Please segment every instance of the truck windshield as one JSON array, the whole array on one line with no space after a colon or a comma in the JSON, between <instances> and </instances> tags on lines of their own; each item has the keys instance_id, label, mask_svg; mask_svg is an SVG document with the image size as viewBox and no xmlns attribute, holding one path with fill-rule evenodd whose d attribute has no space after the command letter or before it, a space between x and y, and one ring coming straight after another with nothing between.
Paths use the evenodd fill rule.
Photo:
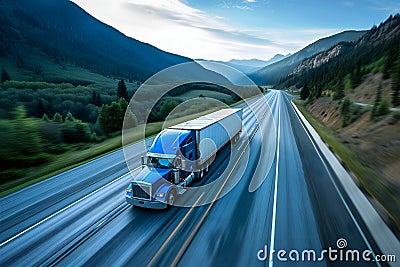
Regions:
<instances>
[{"instance_id":1,"label":"truck windshield","mask_svg":"<svg viewBox=\"0 0 400 267\"><path fill-rule=\"evenodd\" d=\"M153 167L158 168L173 168L173 159L164 158L158 157L149 157L150 163Z\"/></svg>"}]
</instances>

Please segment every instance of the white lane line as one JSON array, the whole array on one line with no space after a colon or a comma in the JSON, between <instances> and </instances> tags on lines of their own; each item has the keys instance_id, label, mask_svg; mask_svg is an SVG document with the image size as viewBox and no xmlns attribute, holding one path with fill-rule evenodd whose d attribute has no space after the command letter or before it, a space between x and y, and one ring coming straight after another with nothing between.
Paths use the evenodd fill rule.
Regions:
<instances>
[{"instance_id":1,"label":"white lane line","mask_svg":"<svg viewBox=\"0 0 400 267\"><path fill-rule=\"evenodd\" d=\"M277 140L276 169L275 174L274 195L273 211L272 218L271 234L270 245L270 251L272 252L274 249L275 237L276 217L277 197L278 178L279 170L279 166L280 146L280 128L281 130L280 123L280 103L278 106L278 136ZM269 267L273 267L273 260L271 257L269 260ZM278 96L278 100L280 100L280 93ZM272 253L269 254L272 255Z\"/></svg>"},{"instance_id":2,"label":"white lane line","mask_svg":"<svg viewBox=\"0 0 400 267\"><path fill-rule=\"evenodd\" d=\"M361 236L368 248L372 253L375 258L376 256L373 249L358 223L353 214L350 208L346 202L342 194L337 186L329 169L322 157L315 144L305 127L301 121L299 115L297 115L298 120L299 120L301 125L306 133L319 157L325 168L332 183L347 211L355 225ZM377 265L380 266L382 265L378 262L376 262ZM293 106L291 107L295 109Z\"/></svg>"},{"instance_id":3,"label":"white lane line","mask_svg":"<svg viewBox=\"0 0 400 267\"><path fill-rule=\"evenodd\" d=\"M191 208L190 209L185 215L184 217L176 227L173 231L164 242L160 248L147 265L147 267L154 266L154 264L157 259L162 252L178 231L184 223L194 209L205 193L204 191L198 198Z\"/></svg>"},{"instance_id":4,"label":"white lane line","mask_svg":"<svg viewBox=\"0 0 400 267\"><path fill-rule=\"evenodd\" d=\"M75 205L89 197L96 193L115 182L130 174L132 172L129 172L115 179L110 182L87 195L79 199L60 210L45 218L33 225L21 232L17 234L5 241L0 244L0 248L1 247L22 235L38 226L52 218L59 214ZM140 166L131 171L133 172L142 167Z\"/></svg>"},{"instance_id":5,"label":"white lane line","mask_svg":"<svg viewBox=\"0 0 400 267\"><path fill-rule=\"evenodd\" d=\"M245 143L245 140L243 141L242 142L238 148L237 151L239 151Z\"/></svg>"}]
</instances>

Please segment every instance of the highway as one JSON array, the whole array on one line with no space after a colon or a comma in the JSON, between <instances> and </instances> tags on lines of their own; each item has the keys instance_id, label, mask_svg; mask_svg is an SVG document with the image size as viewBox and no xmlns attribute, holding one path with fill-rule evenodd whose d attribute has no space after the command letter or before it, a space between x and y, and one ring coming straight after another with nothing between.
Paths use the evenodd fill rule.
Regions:
<instances>
[{"instance_id":1,"label":"highway","mask_svg":"<svg viewBox=\"0 0 400 267\"><path fill-rule=\"evenodd\" d=\"M226 182L237 179L237 184L223 197L209 204L191 208L174 207L168 210L149 210L132 207L125 202L124 196L126 187L140 167L140 149L132 160L137 162L137 169L130 174L126 166L122 149L14 193L0 199L0 266L195 266L330 266L389 266L384 262L378 262L329 260L327 255L319 261L292 261L288 256L290 250L298 250L301 258L303 250L315 250L318 259L321 251L330 247L338 251L337 240L344 239L348 242L344 249L363 250L372 250L371 257L383 254L373 235L353 204L328 161L316 147L297 115L290 101L292 96L280 91L272 91L265 95L265 101L253 101L255 111L264 114L268 103L274 117L267 117L258 125L250 109L245 108L243 116L245 128L252 137L248 144L242 139L232 147L233 155L229 145L221 150L206 177L198 185L215 181L224 171L229 170ZM263 148L272 148L274 157L271 168L264 172L255 172L264 177L254 177L264 182L254 191L249 190L257 164L265 160ZM286 250L286 261L278 259L276 252L271 259L261 260L265 245L269 250ZM260 135L262 129L270 133L271 125L275 125L273 135ZM193 202L200 201L204 194L192 198ZM265 147L260 144L270 144L271 140L276 143ZM229 166L231 157L235 167ZM400 253L395 256L399 262ZM151 144L152 138L145 141ZM212 192L216 197L219 192Z\"/></svg>"}]
</instances>

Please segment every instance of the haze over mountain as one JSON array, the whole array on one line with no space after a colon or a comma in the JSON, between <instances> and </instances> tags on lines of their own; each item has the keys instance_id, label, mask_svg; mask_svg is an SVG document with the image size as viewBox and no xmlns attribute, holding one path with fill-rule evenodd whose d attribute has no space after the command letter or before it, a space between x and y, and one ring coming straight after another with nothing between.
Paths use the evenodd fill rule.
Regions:
<instances>
[{"instance_id":1,"label":"haze over mountain","mask_svg":"<svg viewBox=\"0 0 400 267\"><path fill-rule=\"evenodd\" d=\"M243 69L245 73L255 71L260 68L262 68L279 61L291 55L292 54L285 55L279 54L274 55L271 59L265 61L265 60L254 59L246 60L239 60L233 59L227 62L226 63L232 66L236 66Z\"/></svg>"},{"instance_id":2,"label":"haze over mountain","mask_svg":"<svg viewBox=\"0 0 400 267\"><path fill-rule=\"evenodd\" d=\"M309 45L292 55L280 61L273 64L267 66L250 74L250 77L256 82L262 84L277 84L281 79L286 77L289 74L306 58L328 49L337 44L341 42L351 42L356 41L367 32L365 31L346 31L321 39Z\"/></svg>"},{"instance_id":3,"label":"haze over mountain","mask_svg":"<svg viewBox=\"0 0 400 267\"><path fill-rule=\"evenodd\" d=\"M7 58L7 65L11 70L11 76L18 76L13 71L28 73L32 76L37 73L42 71L44 61L53 61L61 67L66 63L71 63L75 65L106 76L122 77L131 80L143 81L159 71L176 64L188 62L193 62L191 59L163 51L155 47L126 36L117 30L101 22L90 15L74 3L68 0L5 0L0 2L0 58L3 62ZM47 77L44 73L39 79L57 81L57 77ZM36 57L30 60L32 56ZM210 75L216 75L209 72Z\"/></svg>"},{"instance_id":4,"label":"haze over mountain","mask_svg":"<svg viewBox=\"0 0 400 267\"><path fill-rule=\"evenodd\" d=\"M247 59L240 60L236 59L232 59L228 61L224 61L206 60L200 59L197 61L205 61L223 64L234 68L246 74L248 74L256 71L264 67L279 61L291 55L291 54L285 55L287 56L280 54L276 54L275 56L268 60L252 59L247 60Z\"/></svg>"}]
</instances>

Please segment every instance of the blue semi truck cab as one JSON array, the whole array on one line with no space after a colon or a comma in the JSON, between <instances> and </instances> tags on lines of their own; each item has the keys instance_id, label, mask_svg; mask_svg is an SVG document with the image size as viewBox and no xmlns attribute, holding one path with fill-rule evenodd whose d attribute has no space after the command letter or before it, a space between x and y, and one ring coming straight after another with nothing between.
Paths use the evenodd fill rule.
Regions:
<instances>
[{"instance_id":1,"label":"blue semi truck cab","mask_svg":"<svg viewBox=\"0 0 400 267\"><path fill-rule=\"evenodd\" d=\"M217 111L193 120L176 125L163 130L155 138L146 155L141 158L142 169L128 186L126 190L126 200L129 204L146 208L161 209L174 205L178 197L182 195L187 187L196 179L201 179L208 170L219 150L230 141L234 143L238 140L242 129L242 109L235 109L231 108Z\"/></svg>"}]
</instances>

